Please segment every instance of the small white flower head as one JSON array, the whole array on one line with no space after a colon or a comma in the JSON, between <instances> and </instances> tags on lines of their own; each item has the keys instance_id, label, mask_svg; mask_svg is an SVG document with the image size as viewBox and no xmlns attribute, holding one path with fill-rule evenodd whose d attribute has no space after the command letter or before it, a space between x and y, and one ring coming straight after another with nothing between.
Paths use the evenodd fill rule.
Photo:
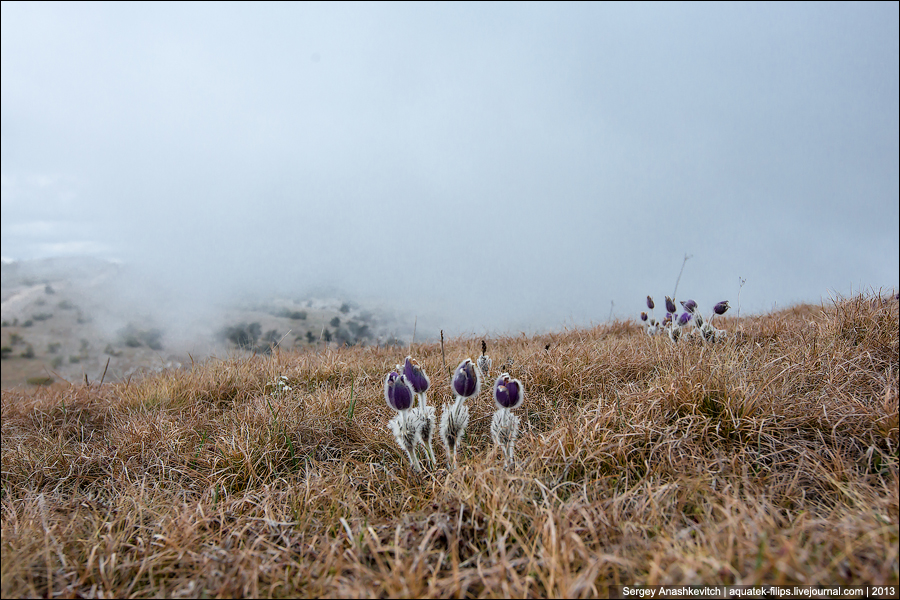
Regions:
<instances>
[{"instance_id":1,"label":"small white flower head","mask_svg":"<svg viewBox=\"0 0 900 600\"><path fill-rule=\"evenodd\" d=\"M465 399L477 396L480 393L482 377L481 371L477 365L469 358L461 362L455 371L451 383L451 389L457 396Z\"/></svg>"},{"instance_id":2,"label":"small white flower head","mask_svg":"<svg viewBox=\"0 0 900 600\"><path fill-rule=\"evenodd\" d=\"M524 385L517 379L512 379L508 373L502 373L495 383L493 393L496 405L500 409L512 410L521 406L524 400Z\"/></svg>"}]
</instances>

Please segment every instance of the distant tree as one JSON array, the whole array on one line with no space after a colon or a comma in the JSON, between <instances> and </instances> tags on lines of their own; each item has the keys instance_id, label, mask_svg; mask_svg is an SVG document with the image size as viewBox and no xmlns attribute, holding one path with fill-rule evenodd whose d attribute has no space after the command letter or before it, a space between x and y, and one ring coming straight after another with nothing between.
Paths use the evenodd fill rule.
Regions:
<instances>
[{"instance_id":1,"label":"distant tree","mask_svg":"<svg viewBox=\"0 0 900 600\"><path fill-rule=\"evenodd\" d=\"M144 330L140 332L140 336L143 342L150 348L157 351L163 348L161 341L162 331L156 328L148 330Z\"/></svg>"},{"instance_id":2,"label":"distant tree","mask_svg":"<svg viewBox=\"0 0 900 600\"><path fill-rule=\"evenodd\" d=\"M261 334L261 326L259 322L254 322L249 325L245 323L236 326L226 327L223 333L223 337L240 348L245 349L253 349Z\"/></svg>"},{"instance_id":3,"label":"distant tree","mask_svg":"<svg viewBox=\"0 0 900 600\"><path fill-rule=\"evenodd\" d=\"M322 338L325 342L331 342L332 338L332 335L330 331L327 328L323 331Z\"/></svg>"},{"instance_id":4,"label":"distant tree","mask_svg":"<svg viewBox=\"0 0 900 600\"><path fill-rule=\"evenodd\" d=\"M316 337L315 339L315 335L310 331L306 331L306 337L307 341L311 344L315 343Z\"/></svg>"},{"instance_id":5,"label":"distant tree","mask_svg":"<svg viewBox=\"0 0 900 600\"><path fill-rule=\"evenodd\" d=\"M347 325L351 333L358 339L367 338L371 339L372 335L369 329L369 325L361 325L354 321L349 321Z\"/></svg>"},{"instance_id":6,"label":"distant tree","mask_svg":"<svg viewBox=\"0 0 900 600\"><path fill-rule=\"evenodd\" d=\"M340 326L340 318L336 316L335 317L331 319L330 324L332 327L337 328Z\"/></svg>"}]
</instances>

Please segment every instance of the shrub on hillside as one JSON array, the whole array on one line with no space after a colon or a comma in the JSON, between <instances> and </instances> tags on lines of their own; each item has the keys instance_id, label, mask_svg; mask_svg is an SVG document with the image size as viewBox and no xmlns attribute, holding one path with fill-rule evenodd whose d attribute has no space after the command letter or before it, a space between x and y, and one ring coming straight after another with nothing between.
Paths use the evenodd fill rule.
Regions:
<instances>
[{"instance_id":1,"label":"shrub on hillside","mask_svg":"<svg viewBox=\"0 0 900 600\"><path fill-rule=\"evenodd\" d=\"M254 322L249 324L244 323L234 326L226 327L221 334L223 339L231 342L241 349L252 349L255 345L261 334L261 326L259 322Z\"/></svg>"}]
</instances>

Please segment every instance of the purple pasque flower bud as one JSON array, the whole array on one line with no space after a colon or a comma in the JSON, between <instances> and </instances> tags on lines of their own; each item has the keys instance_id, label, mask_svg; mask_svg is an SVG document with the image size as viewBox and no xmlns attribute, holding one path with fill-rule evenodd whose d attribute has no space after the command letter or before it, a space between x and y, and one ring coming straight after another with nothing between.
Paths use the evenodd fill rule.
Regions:
<instances>
[{"instance_id":1,"label":"purple pasque flower bud","mask_svg":"<svg viewBox=\"0 0 900 600\"><path fill-rule=\"evenodd\" d=\"M668 313L676 313L677 309L673 299L667 296L666 295L665 300L666 308Z\"/></svg>"},{"instance_id":2,"label":"purple pasque flower bud","mask_svg":"<svg viewBox=\"0 0 900 600\"><path fill-rule=\"evenodd\" d=\"M645 322L648 320L648 316L646 312L641 312L641 320Z\"/></svg>"},{"instance_id":3,"label":"purple pasque flower bud","mask_svg":"<svg viewBox=\"0 0 900 600\"><path fill-rule=\"evenodd\" d=\"M655 308L655 304L652 298L648 294L646 301L646 302L648 309L652 310Z\"/></svg>"},{"instance_id":4,"label":"purple pasque flower bud","mask_svg":"<svg viewBox=\"0 0 900 600\"><path fill-rule=\"evenodd\" d=\"M403 368L403 373L415 392L419 394L426 392L430 386L430 379L424 371L419 365L417 361L409 356L407 356Z\"/></svg>"},{"instance_id":5,"label":"purple pasque flower bud","mask_svg":"<svg viewBox=\"0 0 900 600\"><path fill-rule=\"evenodd\" d=\"M452 392L461 397L466 398L477 396L480 391L481 381L481 375L480 370L477 366L471 359L468 358L461 362L455 371L451 383Z\"/></svg>"},{"instance_id":6,"label":"purple pasque flower bud","mask_svg":"<svg viewBox=\"0 0 900 600\"><path fill-rule=\"evenodd\" d=\"M723 315L730 307L728 301L721 301L715 305L713 310L716 315Z\"/></svg>"},{"instance_id":7,"label":"purple pasque flower bud","mask_svg":"<svg viewBox=\"0 0 900 600\"><path fill-rule=\"evenodd\" d=\"M679 326L684 327L691 320L692 316L689 312L686 312L682 313L677 322Z\"/></svg>"},{"instance_id":8,"label":"purple pasque flower bud","mask_svg":"<svg viewBox=\"0 0 900 600\"><path fill-rule=\"evenodd\" d=\"M685 310L692 314L696 311L697 304L694 300L690 299L686 301L681 301L681 305L683 306Z\"/></svg>"},{"instance_id":9,"label":"purple pasque flower bud","mask_svg":"<svg viewBox=\"0 0 900 600\"><path fill-rule=\"evenodd\" d=\"M385 391L385 399L390 407L399 412L408 410L413 406L414 392L412 387L404 376L392 371L386 376L384 385Z\"/></svg>"},{"instance_id":10,"label":"purple pasque flower bud","mask_svg":"<svg viewBox=\"0 0 900 600\"><path fill-rule=\"evenodd\" d=\"M524 400L524 388L520 380L515 379L511 379L508 373L504 373L495 381L494 392L494 398L498 408L511 410L516 408L521 405Z\"/></svg>"}]
</instances>

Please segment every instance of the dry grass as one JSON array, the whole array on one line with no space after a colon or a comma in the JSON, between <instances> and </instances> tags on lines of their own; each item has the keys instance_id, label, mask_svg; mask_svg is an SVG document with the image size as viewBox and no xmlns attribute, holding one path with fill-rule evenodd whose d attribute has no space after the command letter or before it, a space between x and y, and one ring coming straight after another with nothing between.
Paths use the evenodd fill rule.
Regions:
<instances>
[{"instance_id":1,"label":"dry grass","mask_svg":"<svg viewBox=\"0 0 900 600\"><path fill-rule=\"evenodd\" d=\"M459 471L414 474L385 426L392 413L383 400L382 378L403 356L396 350L357 347L322 353L292 353L204 364L127 383L2 392L2 596L366 596L578 597L603 595L610 584L701 583L898 584L898 304L859 296L824 307L802 306L741 322L742 332L722 344L707 346L649 338L630 322L545 336L489 339L489 353L527 386L515 471L506 471L488 433L493 406L487 390L470 405L472 416ZM412 351L434 381L430 401L440 407L451 398L439 345L424 345ZM480 339L459 339L446 345L448 367L480 352ZM271 382L285 375L293 389L279 397Z\"/></svg>"}]
</instances>

